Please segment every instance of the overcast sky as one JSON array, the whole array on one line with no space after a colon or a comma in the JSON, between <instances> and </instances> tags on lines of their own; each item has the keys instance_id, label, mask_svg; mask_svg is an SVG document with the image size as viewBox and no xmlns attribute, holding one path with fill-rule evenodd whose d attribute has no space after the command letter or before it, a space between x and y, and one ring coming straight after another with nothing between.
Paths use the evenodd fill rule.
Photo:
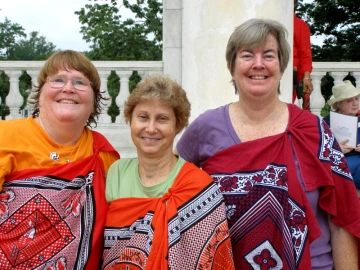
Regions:
<instances>
[{"instance_id":1,"label":"overcast sky","mask_svg":"<svg viewBox=\"0 0 360 270\"><path fill-rule=\"evenodd\" d=\"M46 37L47 41L54 43L58 49L71 49L80 51L89 50L89 45L82 39L82 35L79 31L81 26L78 20L78 16L73 13L79 10L87 3L93 3L86 0L2 0L0 3L0 21L3 22L6 16L11 22L20 24L25 30L26 34L28 34L33 31L39 31L41 35Z\"/></svg>"},{"instance_id":2,"label":"overcast sky","mask_svg":"<svg viewBox=\"0 0 360 270\"><path fill-rule=\"evenodd\" d=\"M89 50L89 45L82 39L82 35L80 32L81 25L78 20L78 16L73 13L79 10L87 3L95 3L87 0L1 0L0 5L0 21L3 22L6 16L12 23L18 23L24 28L26 33L28 34L33 31L39 31L41 35L46 37L47 41L54 43L57 48L62 50L69 49L80 51ZM321 40L312 37L312 42L316 44L321 43ZM311 2L311 0L306 0L303 2ZM124 13L125 9L122 10Z\"/></svg>"}]
</instances>

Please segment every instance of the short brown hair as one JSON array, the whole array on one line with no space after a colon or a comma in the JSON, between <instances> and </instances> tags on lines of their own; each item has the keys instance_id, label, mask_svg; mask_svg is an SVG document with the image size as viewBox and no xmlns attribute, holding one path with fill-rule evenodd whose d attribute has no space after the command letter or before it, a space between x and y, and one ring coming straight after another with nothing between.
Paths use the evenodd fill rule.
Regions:
<instances>
[{"instance_id":1,"label":"short brown hair","mask_svg":"<svg viewBox=\"0 0 360 270\"><path fill-rule=\"evenodd\" d=\"M101 112L102 106L103 105L102 101L107 99L102 96L102 94L100 91L100 85L101 81L97 70L88 58L82 54L82 53L70 50L66 50L57 52L48 58L40 72L37 79L38 83L34 88L32 92L31 100L29 100L29 103L34 105L34 111L33 115L37 115L39 112L39 100L41 93L42 88L46 82L48 76L51 76L55 74L60 70L66 70L73 69L83 73L86 78L90 80L91 84L94 94L94 106L93 111L87 121L86 126L90 126L92 124L97 124L96 120Z\"/></svg>"},{"instance_id":2,"label":"short brown hair","mask_svg":"<svg viewBox=\"0 0 360 270\"><path fill-rule=\"evenodd\" d=\"M139 82L136 87L129 96L126 102L125 101L124 115L126 123L131 123L131 119L133 112L135 108L140 102L151 99L157 99L163 102L172 108L173 108L176 118L176 123L177 133L179 133L184 127L188 125L188 121L190 114L190 110L191 106L187 98L186 93L178 83L171 79L167 76L163 75L153 75L148 77L143 81Z\"/></svg>"},{"instance_id":3,"label":"short brown hair","mask_svg":"<svg viewBox=\"0 0 360 270\"><path fill-rule=\"evenodd\" d=\"M236 28L229 38L226 50L226 59L228 68L232 74L234 70L237 53L240 49L256 49L264 45L269 34L271 34L276 38L278 45L278 54L280 65L280 70L283 74L288 64L290 55L290 47L286 39L288 33L284 26L278 22L273 20L265 19L251 19L246 21L242 24Z\"/></svg>"}]
</instances>

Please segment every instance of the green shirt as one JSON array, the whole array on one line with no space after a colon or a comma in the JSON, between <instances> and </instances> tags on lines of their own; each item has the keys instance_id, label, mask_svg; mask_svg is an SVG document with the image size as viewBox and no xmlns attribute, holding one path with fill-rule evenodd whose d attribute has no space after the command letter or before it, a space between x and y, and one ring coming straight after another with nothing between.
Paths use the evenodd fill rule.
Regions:
<instances>
[{"instance_id":1,"label":"green shirt","mask_svg":"<svg viewBox=\"0 0 360 270\"><path fill-rule=\"evenodd\" d=\"M106 182L106 198L108 202L110 202L119 198L135 197L140 198L153 198L162 197L168 190L172 185L178 174L180 170L185 163L185 160L179 157L177 162L173 169L166 179L160 183L153 186L147 187L142 184L138 171L138 159L134 158L122 159L118 160L112 164L108 171Z\"/></svg>"}]
</instances>

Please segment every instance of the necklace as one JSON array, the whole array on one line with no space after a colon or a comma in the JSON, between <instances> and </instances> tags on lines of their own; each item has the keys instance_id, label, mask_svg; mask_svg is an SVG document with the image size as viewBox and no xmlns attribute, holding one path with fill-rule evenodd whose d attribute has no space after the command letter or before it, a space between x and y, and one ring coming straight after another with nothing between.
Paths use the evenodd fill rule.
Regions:
<instances>
[{"instance_id":1,"label":"necklace","mask_svg":"<svg viewBox=\"0 0 360 270\"><path fill-rule=\"evenodd\" d=\"M66 157L65 155L65 159L66 163L70 163L71 161L71 157L73 153L76 148L76 145L72 150L69 156ZM58 146L63 154L64 152L65 154L65 152L60 145L56 142L55 142ZM51 158L51 153L50 156Z\"/></svg>"},{"instance_id":2,"label":"necklace","mask_svg":"<svg viewBox=\"0 0 360 270\"><path fill-rule=\"evenodd\" d=\"M70 163L71 161L71 157L77 147L75 146L72 150L69 156L65 156L65 152L61 146L53 139L51 137L47 129L41 120L39 116L38 119L40 125L48 135L56 144L61 151L63 155L64 153L66 163ZM60 155L55 151L53 152L51 152L49 156L50 158L56 161L59 161L60 159Z\"/></svg>"}]
</instances>

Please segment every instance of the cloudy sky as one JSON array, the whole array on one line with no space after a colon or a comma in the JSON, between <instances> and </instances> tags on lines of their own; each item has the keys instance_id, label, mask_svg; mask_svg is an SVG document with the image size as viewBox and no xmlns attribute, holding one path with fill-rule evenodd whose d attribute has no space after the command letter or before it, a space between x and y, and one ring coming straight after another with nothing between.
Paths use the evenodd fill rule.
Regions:
<instances>
[{"instance_id":1,"label":"cloudy sky","mask_svg":"<svg viewBox=\"0 0 360 270\"><path fill-rule=\"evenodd\" d=\"M71 49L81 51L88 50L89 46L82 38L82 34L80 34L80 24L78 20L78 16L73 13L79 10L87 3L91 3L87 0L6 0L0 1L0 21L3 22L6 16L11 22L20 24L25 30L27 34L33 31L39 31L41 36L45 36L47 40L55 44L58 49Z\"/></svg>"},{"instance_id":2,"label":"cloudy sky","mask_svg":"<svg viewBox=\"0 0 360 270\"><path fill-rule=\"evenodd\" d=\"M45 36L47 40L55 44L58 49L71 49L81 51L89 50L89 45L82 39L82 35L79 31L81 26L78 20L78 16L73 13L79 10L87 3L94 3L87 0L1 0L0 5L0 21L3 22L6 16L11 22L20 24L25 30L27 34L33 31L39 31L41 36ZM316 44L320 41L313 37L312 42ZM311 2L311 0L305 0L305 2Z\"/></svg>"}]
</instances>

